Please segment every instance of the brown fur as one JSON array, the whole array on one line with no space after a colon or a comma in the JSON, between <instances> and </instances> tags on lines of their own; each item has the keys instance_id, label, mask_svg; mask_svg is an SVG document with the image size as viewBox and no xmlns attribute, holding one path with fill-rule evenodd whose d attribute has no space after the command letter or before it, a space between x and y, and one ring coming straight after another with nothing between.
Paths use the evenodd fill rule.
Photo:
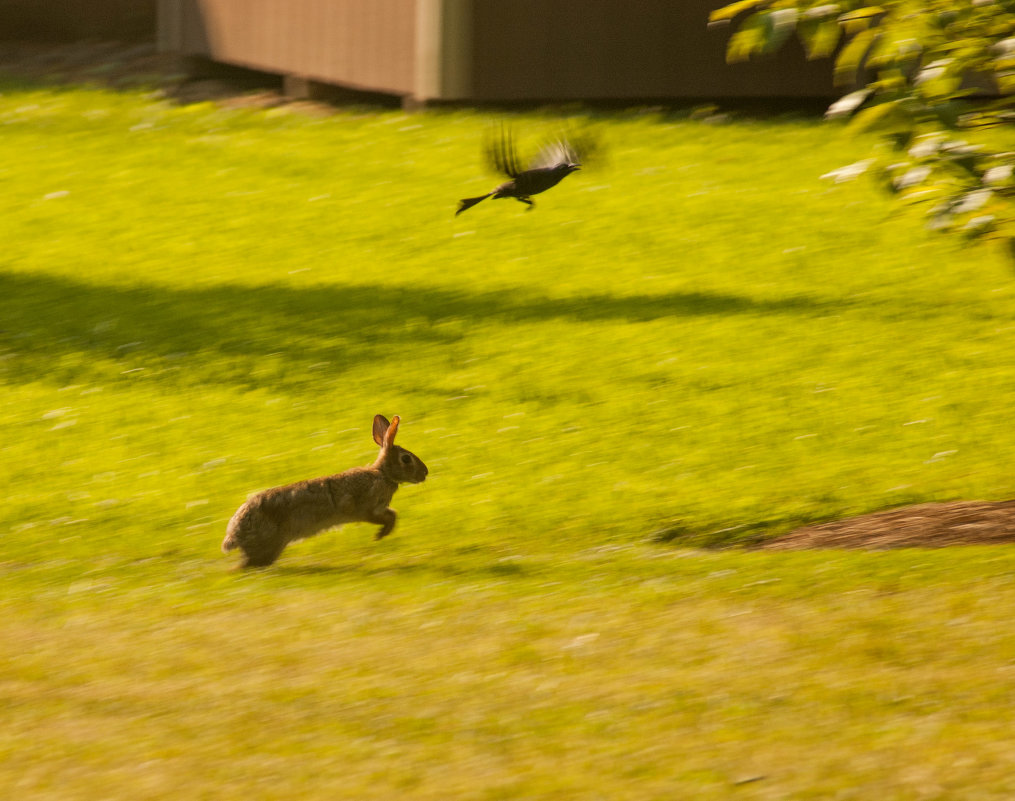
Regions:
<instances>
[{"instance_id":1,"label":"brown fur","mask_svg":"<svg viewBox=\"0 0 1015 801\"><path fill-rule=\"evenodd\" d=\"M373 429L374 438L381 449L374 465L349 469L339 474L311 479L262 491L252 496L240 506L227 525L227 533L221 547L225 553L238 547L243 553L242 567L268 566L274 562L289 543L349 522L369 522L382 525L376 534L377 539L387 536L395 525L397 514L389 505L399 483L422 483L428 474L428 467L412 453L394 444L400 418L396 415L390 424L382 415L375 415Z\"/></svg>"}]
</instances>

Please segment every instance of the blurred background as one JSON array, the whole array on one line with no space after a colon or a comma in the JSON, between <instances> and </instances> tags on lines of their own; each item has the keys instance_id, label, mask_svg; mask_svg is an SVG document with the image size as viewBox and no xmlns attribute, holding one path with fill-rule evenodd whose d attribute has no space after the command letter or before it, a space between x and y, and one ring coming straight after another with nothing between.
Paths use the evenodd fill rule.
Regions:
<instances>
[{"instance_id":1,"label":"blurred background","mask_svg":"<svg viewBox=\"0 0 1015 801\"><path fill-rule=\"evenodd\" d=\"M202 61L248 68L283 76L289 93L313 95L336 88L390 94L409 105L437 102L632 101L718 98L825 99L833 96L831 59L807 60L795 41L760 63L727 65L725 55L730 29L708 29L709 13L725 4L719 0L643 0L634 14L625 2L513 0L504 4L471 0L262 0L256 4L235 0L0 0L0 28L4 40L63 42L96 41L157 42L161 52L178 56L192 69L200 70Z\"/></svg>"}]
</instances>

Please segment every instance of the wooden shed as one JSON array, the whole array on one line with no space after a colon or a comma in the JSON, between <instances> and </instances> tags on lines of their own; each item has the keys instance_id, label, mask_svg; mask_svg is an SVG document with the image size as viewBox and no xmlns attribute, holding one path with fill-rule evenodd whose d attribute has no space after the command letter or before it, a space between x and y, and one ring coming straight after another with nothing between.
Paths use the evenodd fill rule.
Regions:
<instances>
[{"instance_id":1,"label":"wooden shed","mask_svg":"<svg viewBox=\"0 0 1015 801\"><path fill-rule=\"evenodd\" d=\"M758 98L826 98L834 95L831 60L808 62L799 47L787 47L771 59L728 66L724 57L728 31L707 28L708 12L725 4L723 0L402 0L159 0L159 40L162 50L285 75L293 79L400 96L408 102L452 101L469 102Z\"/></svg>"}]
</instances>

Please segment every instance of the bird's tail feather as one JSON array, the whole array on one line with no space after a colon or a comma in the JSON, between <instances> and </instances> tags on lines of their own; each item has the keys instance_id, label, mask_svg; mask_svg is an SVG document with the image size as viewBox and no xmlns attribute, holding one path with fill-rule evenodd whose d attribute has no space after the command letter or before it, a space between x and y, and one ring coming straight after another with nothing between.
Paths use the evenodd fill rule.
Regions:
<instances>
[{"instance_id":1,"label":"bird's tail feather","mask_svg":"<svg viewBox=\"0 0 1015 801\"><path fill-rule=\"evenodd\" d=\"M490 193L476 197L463 199L459 201L459 205L456 212L456 216L459 214L491 196L494 193Z\"/></svg>"}]
</instances>

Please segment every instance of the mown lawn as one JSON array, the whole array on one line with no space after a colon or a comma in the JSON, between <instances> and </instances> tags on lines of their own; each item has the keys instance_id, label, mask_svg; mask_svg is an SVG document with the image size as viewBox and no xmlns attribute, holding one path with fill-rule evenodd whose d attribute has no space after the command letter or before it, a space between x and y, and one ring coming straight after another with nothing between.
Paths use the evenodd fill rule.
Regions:
<instances>
[{"instance_id":1,"label":"mown lawn","mask_svg":"<svg viewBox=\"0 0 1015 801\"><path fill-rule=\"evenodd\" d=\"M0 87L0 370L3 388L0 638L0 787L16 798L672 799L1010 799L1015 791L1015 557L1005 547L882 553L764 553L703 548L753 541L799 525L923 500L1014 498L1014 273L997 252L931 237L866 184L828 184L819 175L867 155L872 145L812 119L782 118L715 124L652 110L584 115L610 146L606 164L571 176L527 213L514 201L488 201L455 219L455 200L493 188L478 151L492 114L348 109L328 116L169 105L145 94L6 86ZM371 417L402 415L401 442L429 463L431 479L398 492L399 528L380 544L359 524L292 546L272 569L239 574L218 550L226 520L250 491L372 461ZM557 129L559 114L512 114L523 148Z\"/></svg>"}]
</instances>

